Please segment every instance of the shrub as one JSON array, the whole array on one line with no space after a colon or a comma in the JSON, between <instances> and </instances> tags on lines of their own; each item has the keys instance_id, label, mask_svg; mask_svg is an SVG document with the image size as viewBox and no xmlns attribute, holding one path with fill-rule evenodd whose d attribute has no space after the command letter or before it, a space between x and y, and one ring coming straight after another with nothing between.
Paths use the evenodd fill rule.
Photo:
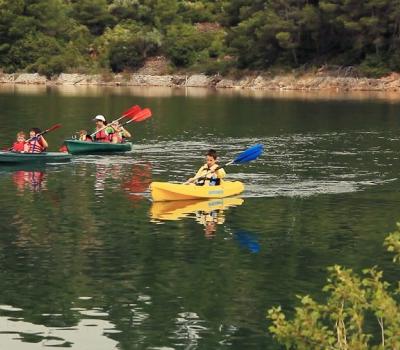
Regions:
<instances>
[{"instance_id":1,"label":"shrub","mask_svg":"<svg viewBox=\"0 0 400 350\"><path fill-rule=\"evenodd\" d=\"M392 288L389 283L382 280L383 273L375 267L363 270L361 276L348 269L336 265L328 269L329 273L328 283L323 289L328 295L325 303L318 303L308 296L300 297L300 306L296 307L293 320L288 320L280 307L274 307L268 311L268 317L273 324L268 328L278 341L288 348L305 349L309 350L318 349L398 349L400 345L400 306L396 299L400 288ZM398 263L400 256L400 227L398 223L398 230L386 237L385 244L388 250L395 253L394 261ZM367 324L365 320L374 315L375 322Z\"/></svg>"}]
</instances>

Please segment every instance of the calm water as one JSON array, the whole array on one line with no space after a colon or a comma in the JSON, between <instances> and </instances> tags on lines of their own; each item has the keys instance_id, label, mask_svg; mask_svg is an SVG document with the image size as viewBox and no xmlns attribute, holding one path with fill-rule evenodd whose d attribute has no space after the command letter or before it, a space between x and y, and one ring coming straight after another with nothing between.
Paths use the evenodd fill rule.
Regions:
<instances>
[{"instance_id":1,"label":"calm water","mask_svg":"<svg viewBox=\"0 0 400 350\"><path fill-rule=\"evenodd\" d=\"M53 89L20 87L0 90L0 120L1 148L11 145L16 131L34 126L45 128L59 122L64 126L47 137L52 149L57 150L64 138L83 128L91 128L90 119L98 113L113 116L135 104L151 107L153 119L132 126L135 145L133 153L121 156L80 156L67 165L52 164L44 167L0 168L0 350L32 350L55 346L82 350L129 349L278 349L267 332L266 310L279 303L289 310L295 304L295 294L309 293L319 299L326 275L326 266L339 263L358 270L376 264L386 269L385 277L391 281L397 275L382 245L385 235L392 230L400 217L399 170L400 122L400 103L379 98L336 98L316 96L285 97L240 96L234 93L221 94L199 90L75 88ZM201 165L204 151L211 147L217 148L224 163L248 146L260 142L265 145L265 155L255 163L228 169L230 178L243 181L247 189L240 198L197 202L151 204L148 184L154 180L183 181Z\"/></svg>"}]
</instances>

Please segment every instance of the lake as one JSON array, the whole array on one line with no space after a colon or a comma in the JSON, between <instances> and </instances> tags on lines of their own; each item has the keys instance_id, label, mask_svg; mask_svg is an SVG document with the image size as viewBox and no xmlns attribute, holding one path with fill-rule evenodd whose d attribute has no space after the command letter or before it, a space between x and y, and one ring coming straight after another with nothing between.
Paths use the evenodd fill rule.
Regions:
<instances>
[{"instance_id":1,"label":"lake","mask_svg":"<svg viewBox=\"0 0 400 350\"><path fill-rule=\"evenodd\" d=\"M51 150L57 150L65 139L81 129L92 130L94 115L103 114L111 120L134 104L153 109L153 117L141 123L130 124L134 145L132 153L114 156L76 156L70 164L49 164L45 166L0 167L0 348L10 350L32 350L55 346L81 350L138 349L279 349L268 333L267 309L278 304L290 311L296 303L296 294L309 294L320 300L328 266L342 264L357 271L375 265L382 267L388 280L395 281L397 272L383 246L384 237L393 230L400 217L399 202L400 100L380 94L340 95L336 94L239 92L196 89L4 86L0 90L0 121L1 149L11 145L17 132L35 126L45 129L57 122L63 127L47 135ZM242 181L247 189L240 197L198 202L152 203L148 188L152 181L185 181L202 165L205 152L210 148L217 149L222 165L255 143L264 143L265 151L261 158L249 164L225 168L230 179Z\"/></svg>"}]
</instances>

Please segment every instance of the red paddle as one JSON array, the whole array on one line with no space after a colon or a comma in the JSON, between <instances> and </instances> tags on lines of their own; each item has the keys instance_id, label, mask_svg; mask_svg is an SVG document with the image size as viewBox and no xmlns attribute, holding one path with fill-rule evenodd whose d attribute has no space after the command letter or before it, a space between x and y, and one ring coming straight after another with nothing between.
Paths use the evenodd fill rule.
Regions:
<instances>
[{"instance_id":1,"label":"red paddle","mask_svg":"<svg viewBox=\"0 0 400 350\"><path fill-rule=\"evenodd\" d=\"M125 125L128 124L132 122L140 122L145 120L151 117L152 115L152 113L150 109L149 108L145 108L132 117L131 119L121 125Z\"/></svg>"},{"instance_id":2,"label":"red paddle","mask_svg":"<svg viewBox=\"0 0 400 350\"><path fill-rule=\"evenodd\" d=\"M152 113L150 109L149 108L145 108L135 115L131 120L135 122L140 122L151 117L152 115Z\"/></svg>"},{"instance_id":3,"label":"red paddle","mask_svg":"<svg viewBox=\"0 0 400 350\"><path fill-rule=\"evenodd\" d=\"M121 117L113 121L107 125L91 134L90 137L92 138L99 132L108 128L110 124L111 124L120 120L126 117L132 117L141 112L141 110L140 106L136 105L135 105L123 113Z\"/></svg>"},{"instance_id":4,"label":"red paddle","mask_svg":"<svg viewBox=\"0 0 400 350\"><path fill-rule=\"evenodd\" d=\"M133 116L137 113L141 111L141 110L140 106L136 105L130 108L122 114L122 117L128 117Z\"/></svg>"}]
</instances>

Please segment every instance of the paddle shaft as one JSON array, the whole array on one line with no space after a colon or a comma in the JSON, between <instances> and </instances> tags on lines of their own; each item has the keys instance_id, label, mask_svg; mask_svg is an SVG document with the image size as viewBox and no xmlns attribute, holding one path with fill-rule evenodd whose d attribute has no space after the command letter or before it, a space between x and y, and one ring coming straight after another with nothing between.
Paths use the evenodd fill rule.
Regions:
<instances>
[{"instance_id":1,"label":"paddle shaft","mask_svg":"<svg viewBox=\"0 0 400 350\"><path fill-rule=\"evenodd\" d=\"M263 150L263 146L262 144L258 144L256 145L251 147L240 153L236 158L231 161L227 163L226 163L224 167L234 164L244 164L253 160L257 159L261 154ZM186 181L185 184L187 184L198 180L202 178L207 178L207 177L210 172L207 172L206 175L195 177L190 180ZM215 172L220 169L222 168L219 166L210 173Z\"/></svg>"},{"instance_id":2,"label":"paddle shaft","mask_svg":"<svg viewBox=\"0 0 400 350\"><path fill-rule=\"evenodd\" d=\"M230 163L225 164L225 166L219 166L215 169L211 171L209 170L207 171L205 175L195 177L191 179L191 181L187 180L184 184L187 184L195 182L195 181L205 179L205 180L208 179L208 175L212 174L221 169L232 164L232 162L228 162Z\"/></svg>"}]
</instances>

